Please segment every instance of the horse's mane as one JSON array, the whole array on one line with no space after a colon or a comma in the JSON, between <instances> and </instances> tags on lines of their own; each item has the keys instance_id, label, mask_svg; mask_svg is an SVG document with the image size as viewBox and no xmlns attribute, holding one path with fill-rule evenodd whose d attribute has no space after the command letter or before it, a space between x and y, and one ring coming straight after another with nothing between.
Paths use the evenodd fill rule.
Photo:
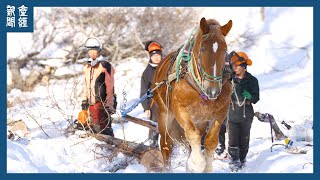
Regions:
<instances>
[{"instance_id":1,"label":"horse's mane","mask_svg":"<svg viewBox=\"0 0 320 180\"><path fill-rule=\"evenodd\" d=\"M217 20L213 19L208 19L207 22L208 25L217 25L222 26L220 24Z\"/></svg>"}]
</instances>

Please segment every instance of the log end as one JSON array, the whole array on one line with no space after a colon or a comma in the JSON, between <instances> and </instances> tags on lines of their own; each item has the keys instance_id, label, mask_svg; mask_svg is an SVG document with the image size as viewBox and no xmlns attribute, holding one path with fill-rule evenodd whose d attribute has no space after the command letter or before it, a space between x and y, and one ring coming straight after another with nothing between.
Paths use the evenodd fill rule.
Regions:
<instances>
[{"instance_id":1,"label":"log end","mask_svg":"<svg viewBox=\"0 0 320 180\"><path fill-rule=\"evenodd\" d=\"M151 149L147 151L141 156L140 164L141 164L146 167L148 172L163 172L164 170L164 165L162 155L160 151L160 150L155 149Z\"/></svg>"}]
</instances>

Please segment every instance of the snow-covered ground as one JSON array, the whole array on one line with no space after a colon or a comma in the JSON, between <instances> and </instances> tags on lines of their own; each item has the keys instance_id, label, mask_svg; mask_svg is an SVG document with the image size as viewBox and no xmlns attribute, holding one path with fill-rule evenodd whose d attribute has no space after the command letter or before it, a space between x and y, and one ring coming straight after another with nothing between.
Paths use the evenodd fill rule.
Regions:
<instances>
[{"instance_id":1,"label":"snow-covered ground","mask_svg":"<svg viewBox=\"0 0 320 180\"><path fill-rule=\"evenodd\" d=\"M231 41L237 34L241 34L248 29L253 33L257 34L254 45L247 49L241 49L248 53L253 62L252 66L248 67L248 71L258 78L260 87L260 101L254 105L255 111L272 114L276 119L282 131L294 141L293 147L307 150L307 154L291 154L284 151L282 146L276 146L271 153L270 125L254 119L251 130L250 147L247 158L248 166L240 172L247 173L313 173L313 146L304 146L313 143L313 91L313 8L265 8L265 18L263 22L259 16L260 8L229 8L204 8L200 17L215 18L223 24L232 18L233 22L233 28L227 37L227 41ZM134 173L147 173L146 168L139 164L138 160L120 153L114 154L110 151L100 148L104 143L93 138L80 138L81 131L74 134L65 133L66 129L77 116L80 109L82 83L83 77L79 76L70 80L50 81L48 86L39 85L31 92L24 92L14 89L6 95L9 102L15 102L14 106L7 109L7 120L24 120L31 133L26 137L13 140L7 140L7 172L35 173L72 173L76 172L91 173L101 172ZM147 59L136 59L130 58L116 65L115 86L119 99L118 111L123 100L123 92L126 92L127 106L136 101L139 96L141 75L147 63ZM148 128L129 122L113 124L115 137L136 142L145 142L147 138ZM28 34L17 35L8 33L8 56L13 57L26 47L12 44L31 38ZM178 148L174 153L172 171L177 173L185 172L186 155L183 148ZM226 173L230 172L227 161L215 160L213 164L213 173ZM82 70L80 65L69 65L71 66L58 69L57 74L72 70L76 73ZM130 115L141 118L145 118L140 104ZM282 119L293 127L289 132L281 124ZM125 169L116 170L123 164L128 165ZM238 50L237 47L229 47L229 51ZM40 129L38 124L42 126L43 130ZM282 140L275 143L284 143ZM7 75L10 81L10 74Z\"/></svg>"}]
</instances>

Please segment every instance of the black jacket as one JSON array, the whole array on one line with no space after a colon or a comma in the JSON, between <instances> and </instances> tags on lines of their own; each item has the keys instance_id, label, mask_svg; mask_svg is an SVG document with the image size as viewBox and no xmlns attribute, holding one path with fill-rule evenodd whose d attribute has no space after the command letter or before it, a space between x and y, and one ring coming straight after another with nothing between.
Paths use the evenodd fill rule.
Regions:
<instances>
[{"instance_id":1,"label":"black jacket","mask_svg":"<svg viewBox=\"0 0 320 180\"><path fill-rule=\"evenodd\" d=\"M154 74L156 69L157 68L152 66L151 67L150 62L144 71L141 78L141 82L140 97L142 97L146 92L147 94L148 89L152 87L151 86L153 79ZM150 110L151 100L152 99L147 99L141 103L145 112L145 110Z\"/></svg>"},{"instance_id":2,"label":"black jacket","mask_svg":"<svg viewBox=\"0 0 320 180\"><path fill-rule=\"evenodd\" d=\"M258 102L260 98L259 97L259 87L258 80L253 76L249 73L247 71L243 79L240 79L234 76L233 79L234 80L235 92L232 93L231 100L232 102L229 109L229 121L232 122L240 122L244 120L253 120L254 112L252 105L252 103L254 104ZM244 106L239 107L235 94L236 92L239 99L240 104L243 102L244 98L242 94L245 90L249 92L252 96L253 97L249 100L245 100L247 101ZM245 111L245 118L243 117L244 113L244 109Z\"/></svg>"}]
</instances>

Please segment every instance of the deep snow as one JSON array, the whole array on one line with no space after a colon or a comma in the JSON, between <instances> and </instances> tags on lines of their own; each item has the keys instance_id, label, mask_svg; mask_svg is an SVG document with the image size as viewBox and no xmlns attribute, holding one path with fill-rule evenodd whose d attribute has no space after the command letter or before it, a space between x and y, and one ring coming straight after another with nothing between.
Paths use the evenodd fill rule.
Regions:
<instances>
[{"instance_id":1,"label":"deep snow","mask_svg":"<svg viewBox=\"0 0 320 180\"><path fill-rule=\"evenodd\" d=\"M248 157L248 166L240 172L249 173L313 173L313 147L305 147L306 144L313 144L312 135L313 113L313 8L284 8L265 8L265 19L263 23L258 15L260 8L230 7L228 8L204 8L200 17L215 18L223 24L232 18L233 22L233 28L227 38L227 43L248 29L257 35L255 45L245 50L253 61L253 65L247 69L258 78L260 87L260 101L254 105L255 111L266 112L273 114L279 124L283 120L293 126L293 130L287 131L284 127L280 126L284 133L294 141L294 146L307 150L307 154L290 154L286 152L279 146L270 152L271 141L270 134L270 125L259 121L255 118L252 125ZM80 138L79 134L84 132L77 132L73 135L65 134L65 130L76 117L80 109L82 81L82 76L68 80L51 81L48 86L39 85L31 92L24 92L14 89L7 94L7 100L17 102L14 107L7 108L7 120L23 120L27 125L30 131L30 136L12 141L7 139L7 172L12 173L18 172L43 173L71 173L78 172L91 173L114 172L117 167L128 163L127 168L116 171L118 173L146 173L146 169L136 159L126 156L121 153L117 154L109 161L111 152L96 146L104 143L92 138ZM148 59L138 59L130 58L116 66L115 85L120 105L123 101L123 90L127 93L127 106L138 100L140 88L140 78ZM129 141L143 142L147 140L148 129L130 122L113 124L116 137L125 139ZM22 53L21 49L30 48L20 42L30 38L30 34L8 33L8 57L13 57ZM174 152L173 172L185 172L186 155L183 148L179 148ZM230 172L227 161L215 160L213 164L213 173L226 173ZM70 67L61 67L55 72L60 75L69 72L81 72L81 65L70 65ZM141 118L145 118L140 104L130 115ZM41 124L50 138L44 134L35 121ZM294 22L287 19L296 19L296 21L303 22L304 26L299 26ZM296 134L299 138L304 137L305 141L297 141ZM229 47L229 51L238 49L236 47ZM8 83L10 83L10 72L8 72ZM29 70L21 70L26 73ZM276 143L284 143L282 140Z\"/></svg>"}]
</instances>

